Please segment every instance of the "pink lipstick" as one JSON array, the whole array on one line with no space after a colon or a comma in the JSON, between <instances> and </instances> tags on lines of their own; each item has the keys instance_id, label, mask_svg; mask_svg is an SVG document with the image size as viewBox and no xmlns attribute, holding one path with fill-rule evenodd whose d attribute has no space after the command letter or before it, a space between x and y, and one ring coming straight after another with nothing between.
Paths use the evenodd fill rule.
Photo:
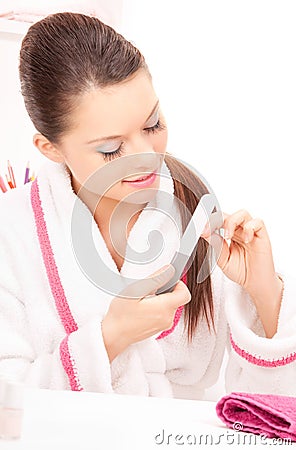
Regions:
<instances>
[{"instance_id":1,"label":"pink lipstick","mask_svg":"<svg viewBox=\"0 0 296 450\"><path fill-rule=\"evenodd\" d=\"M154 172L148 175L149 176L141 177L140 179L136 180L128 181L130 180L123 180L123 182L127 183L132 186L137 187L145 187L149 186L154 183L155 179L156 181L157 174L155 170Z\"/></svg>"}]
</instances>

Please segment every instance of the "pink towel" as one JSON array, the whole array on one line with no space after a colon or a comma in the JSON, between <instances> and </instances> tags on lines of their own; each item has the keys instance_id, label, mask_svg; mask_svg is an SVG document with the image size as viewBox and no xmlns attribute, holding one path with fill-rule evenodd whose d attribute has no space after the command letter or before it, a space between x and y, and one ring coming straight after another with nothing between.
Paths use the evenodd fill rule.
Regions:
<instances>
[{"instance_id":1,"label":"pink towel","mask_svg":"<svg viewBox=\"0 0 296 450\"><path fill-rule=\"evenodd\" d=\"M296 398L287 396L264 394L253 394L241 392L234 392L221 398L216 405L216 411L219 418L229 427L234 429L238 429L238 424L241 425L240 431L249 432L256 434L263 434L268 438L289 438L296 443Z\"/></svg>"}]
</instances>

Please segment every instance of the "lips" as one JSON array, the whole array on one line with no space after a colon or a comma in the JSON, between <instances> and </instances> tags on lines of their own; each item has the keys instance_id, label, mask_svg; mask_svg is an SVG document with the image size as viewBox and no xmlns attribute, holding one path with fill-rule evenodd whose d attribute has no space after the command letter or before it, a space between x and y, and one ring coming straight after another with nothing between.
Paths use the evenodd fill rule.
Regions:
<instances>
[{"instance_id":1,"label":"lips","mask_svg":"<svg viewBox=\"0 0 296 450\"><path fill-rule=\"evenodd\" d=\"M153 172L152 172L149 174L145 176L135 179L128 179L122 181L126 182L133 182L144 181L148 179L154 175L156 171L156 170Z\"/></svg>"}]
</instances>

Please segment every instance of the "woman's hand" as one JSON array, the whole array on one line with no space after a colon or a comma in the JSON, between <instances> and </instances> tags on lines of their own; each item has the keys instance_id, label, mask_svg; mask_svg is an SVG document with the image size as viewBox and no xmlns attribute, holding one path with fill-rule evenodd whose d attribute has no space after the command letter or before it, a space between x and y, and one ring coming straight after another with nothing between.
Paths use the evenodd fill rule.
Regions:
<instances>
[{"instance_id":1,"label":"woman's hand","mask_svg":"<svg viewBox=\"0 0 296 450\"><path fill-rule=\"evenodd\" d=\"M156 291L171 279L175 271L173 266L169 265L152 274L150 277L139 280L131 284L120 293L120 296L114 297L111 302L107 313L102 322L102 331L105 344L110 362L127 347L131 344L145 339L151 336L159 333L172 327L176 310L182 305L188 303L191 299L191 295L186 285L180 280L176 285L172 292L156 295Z\"/></svg>"},{"instance_id":2,"label":"woman's hand","mask_svg":"<svg viewBox=\"0 0 296 450\"><path fill-rule=\"evenodd\" d=\"M240 210L232 215L224 214L224 222L222 227L224 230L224 238L215 233L210 234L208 227L202 235L215 249L218 257L217 262L219 266L227 277L239 284L249 293L255 304L262 321L269 335L276 331L275 324L279 313L282 288L282 283L275 271L271 245L266 228L262 220L258 218L252 218L250 214L244 210ZM274 323L270 325L270 320Z\"/></svg>"}]
</instances>

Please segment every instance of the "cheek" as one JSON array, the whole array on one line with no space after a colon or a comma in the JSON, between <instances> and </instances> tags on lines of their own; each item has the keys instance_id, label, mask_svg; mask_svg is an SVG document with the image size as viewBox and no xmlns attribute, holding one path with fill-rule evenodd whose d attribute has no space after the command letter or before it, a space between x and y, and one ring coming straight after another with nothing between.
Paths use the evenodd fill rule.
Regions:
<instances>
[{"instance_id":1,"label":"cheek","mask_svg":"<svg viewBox=\"0 0 296 450\"><path fill-rule=\"evenodd\" d=\"M86 180L95 175L96 172L100 170L104 164L103 160L97 155L95 153L90 155L82 155L77 152L69 156L65 161L66 164L70 169L72 173L82 185Z\"/></svg>"},{"instance_id":2,"label":"cheek","mask_svg":"<svg viewBox=\"0 0 296 450\"><path fill-rule=\"evenodd\" d=\"M153 138L153 145L154 151L158 152L159 153L165 153L168 139L168 134L167 130L163 130L162 132L157 135L156 134Z\"/></svg>"}]
</instances>

